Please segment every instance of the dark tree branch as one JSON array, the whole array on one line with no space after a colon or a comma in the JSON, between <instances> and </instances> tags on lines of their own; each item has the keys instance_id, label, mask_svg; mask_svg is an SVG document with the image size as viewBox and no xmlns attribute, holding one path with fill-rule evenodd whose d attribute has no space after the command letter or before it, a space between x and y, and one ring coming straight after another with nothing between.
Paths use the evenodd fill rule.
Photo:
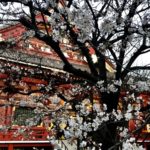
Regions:
<instances>
[{"instance_id":1,"label":"dark tree branch","mask_svg":"<svg viewBox=\"0 0 150 150\"><path fill-rule=\"evenodd\" d=\"M96 28L94 36L96 40L98 36L99 38L100 32L98 25L98 20L94 12L92 7L89 2L89 0L86 0L86 2L92 14L94 22L95 22L95 30ZM96 33L97 33L97 34L96 35Z\"/></svg>"},{"instance_id":2,"label":"dark tree branch","mask_svg":"<svg viewBox=\"0 0 150 150\"><path fill-rule=\"evenodd\" d=\"M125 35L120 35L122 36L118 36L118 37L114 39L109 41L110 44L112 44L121 40L125 38Z\"/></svg>"},{"instance_id":3,"label":"dark tree branch","mask_svg":"<svg viewBox=\"0 0 150 150\"><path fill-rule=\"evenodd\" d=\"M106 58L105 57L100 51L96 50L95 50L98 57L98 64L99 76L99 80L103 80L107 82L107 75L106 65L105 61L106 63Z\"/></svg>"},{"instance_id":4,"label":"dark tree branch","mask_svg":"<svg viewBox=\"0 0 150 150\"><path fill-rule=\"evenodd\" d=\"M106 7L108 7L111 1L112 0L109 0L105 1L105 2L99 11L99 13L95 16L98 18L104 15L105 15L104 12L103 12ZM107 12L105 12L105 13L106 13Z\"/></svg>"},{"instance_id":5,"label":"dark tree branch","mask_svg":"<svg viewBox=\"0 0 150 150\"><path fill-rule=\"evenodd\" d=\"M150 70L150 66L133 66L135 67L131 67L129 71L142 70Z\"/></svg>"},{"instance_id":6,"label":"dark tree branch","mask_svg":"<svg viewBox=\"0 0 150 150\"><path fill-rule=\"evenodd\" d=\"M38 2L36 2L38 6L41 13L41 14L43 21L46 32L49 37L49 34L46 21L41 7Z\"/></svg>"},{"instance_id":7,"label":"dark tree branch","mask_svg":"<svg viewBox=\"0 0 150 150\"><path fill-rule=\"evenodd\" d=\"M113 150L119 146L133 135L139 132L141 132L141 131L150 120L150 113L146 118L144 123L139 127L131 133L126 136L123 140L117 143L108 149L109 150Z\"/></svg>"},{"instance_id":8,"label":"dark tree branch","mask_svg":"<svg viewBox=\"0 0 150 150\"><path fill-rule=\"evenodd\" d=\"M128 40L128 38L127 38L130 34L129 29L131 25L133 16L135 15L137 7L138 7L138 3L135 1L134 0L130 8L129 12L127 16L127 19L125 20L124 33L124 39L122 41L122 46L121 46L119 58L117 64L116 71L117 69L116 76L116 80L119 80L121 77L121 75L123 64L124 59L125 55L125 50L127 46Z\"/></svg>"},{"instance_id":9,"label":"dark tree branch","mask_svg":"<svg viewBox=\"0 0 150 150\"><path fill-rule=\"evenodd\" d=\"M96 70L95 66L90 55L89 54L89 50L86 46L85 48L85 43L83 43L79 42L77 38L78 36L78 34L74 32L72 28L71 29L70 24L67 19L66 16L62 15L65 20L67 24L67 27L70 32L70 37L72 37L72 38L77 45L78 45L82 52L82 53L86 58L90 69L92 74L95 76L99 75L98 74Z\"/></svg>"},{"instance_id":10,"label":"dark tree branch","mask_svg":"<svg viewBox=\"0 0 150 150\"><path fill-rule=\"evenodd\" d=\"M73 1L74 0L67 0L68 2L67 7L70 7L72 5Z\"/></svg>"},{"instance_id":11,"label":"dark tree branch","mask_svg":"<svg viewBox=\"0 0 150 150\"><path fill-rule=\"evenodd\" d=\"M143 8L140 10L136 12L138 14L147 10L150 9L150 6L147 6L149 7Z\"/></svg>"},{"instance_id":12,"label":"dark tree branch","mask_svg":"<svg viewBox=\"0 0 150 150\"><path fill-rule=\"evenodd\" d=\"M115 0L115 2L118 9L120 6L118 0Z\"/></svg>"},{"instance_id":13,"label":"dark tree branch","mask_svg":"<svg viewBox=\"0 0 150 150\"><path fill-rule=\"evenodd\" d=\"M124 69L121 75L121 78L124 79L126 75L130 72L130 69L132 65L138 57L139 56L142 54L140 53L146 49L146 46L145 45L141 45L141 46L133 55L130 59L128 63Z\"/></svg>"},{"instance_id":14,"label":"dark tree branch","mask_svg":"<svg viewBox=\"0 0 150 150\"><path fill-rule=\"evenodd\" d=\"M36 27L37 29L36 22L36 21L35 17L35 15L36 17L35 12L33 8L33 4L32 1L29 1L29 7L31 16L31 20L35 28Z\"/></svg>"},{"instance_id":15,"label":"dark tree branch","mask_svg":"<svg viewBox=\"0 0 150 150\"><path fill-rule=\"evenodd\" d=\"M58 41L56 42L53 40L51 36L46 35L38 30L36 30L30 21L23 17L23 18L20 19L20 22L25 26L30 29L34 30L36 34L35 36L40 40L44 41L44 42L52 47L52 48L58 55L63 62L64 64L64 70L74 74L75 75L79 76L83 78L87 78L85 79L89 80L93 82L96 82L97 81L96 77L92 76L92 75L85 71L83 71L79 69L77 69L72 66L64 55L59 46L59 42Z\"/></svg>"},{"instance_id":16,"label":"dark tree branch","mask_svg":"<svg viewBox=\"0 0 150 150\"><path fill-rule=\"evenodd\" d=\"M114 61L117 63L118 60L116 55L112 48L113 47L110 47L108 48L110 52L113 57Z\"/></svg>"}]
</instances>

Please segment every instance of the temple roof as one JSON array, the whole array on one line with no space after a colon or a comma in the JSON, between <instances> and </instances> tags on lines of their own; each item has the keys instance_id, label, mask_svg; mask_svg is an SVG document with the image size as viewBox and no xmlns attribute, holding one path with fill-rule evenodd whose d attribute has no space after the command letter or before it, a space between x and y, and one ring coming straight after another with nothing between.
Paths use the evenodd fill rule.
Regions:
<instances>
[{"instance_id":1,"label":"temple roof","mask_svg":"<svg viewBox=\"0 0 150 150\"><path fill-rule=\"evenodd\" d=\"M24 36L28 32L20 23L17 24L5 27L1 29L0 30L0 44L1 46L0 51L1 51L0 55L0 59L6 59L12 61L16 61L20 63L25 63L35 65L40 65L47 68L48 67L59 69L63 70L63 63L59 58L57 55L50 46L46 45L44 42L32 37L27 38L25 41ZM76 68L80 68L82 70L90 71L87 64L80 52L71 50L72 45L64 43L60 43L62 44L60 45L63 50L64 54L71 64L73 64ZM106 60L106 67L109 73L114 73L114 67L112 63L108 60ZM5 52L4 50L5 47Z\"/></svg>"}]
</instances>

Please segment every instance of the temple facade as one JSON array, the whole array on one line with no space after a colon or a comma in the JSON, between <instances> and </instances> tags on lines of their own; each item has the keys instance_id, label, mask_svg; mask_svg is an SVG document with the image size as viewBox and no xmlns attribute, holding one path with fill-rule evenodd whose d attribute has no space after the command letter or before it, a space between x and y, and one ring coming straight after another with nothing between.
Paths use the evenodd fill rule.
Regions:
<instances>
[{"instance_id":1,"label":"temple facade","mask_svg":"<svg viewBox=\"0 0 150 150\"><path fill-rule=\"evenodd\" d=\"M6 150L4 149L13 150L23 150L36 148L48 150L46 149L54 149L54 144L50 142L50 138L54 133L50 131L53 126L53 124L50 117L46 115L49 111L53 111L57 110L63 106L65 102L61 99L57 104L53 104L50 99L59 99L53 93L55 92L50 90L50 86L69 97L68 90L72 88L71 82L81 80L80 78L71 75L70 76L67 82L65 77L69 75L63 69L63 62L59 58L52 48L32 36L32 33L29 32L19 23L11 26L0 28L0 116L1 114L0 123L0 150ZM64 38L60 46L63 48L63 52L66 57L75 67L89 72L87 63L85 59L78 50L74 51L68 51L73 47L69 41ZM113 65L106 59L106 66L108 74L111 78L115 71ZM149 136L150 130L149 124L142 132L144 138L140 138L139 141L140 142ZM94 50L89 46L90 53L93 57L93 61L97 62L96 61L94 55ZM43 111L43 116L37 116L42 112L38 112L38 108ZM146 143L145 141L145 146L146 148L150 140L148 138ZM29 34L29 38L25 40L26 34ZM132 128L134 124L131 122L130 127ZM37 99L43 99L42 103ZM43 89L45 86L47 90ZM44 94L47 97L43 97ZM44 112L46 108L47 112Z\"/></svg>"},{"instance_id":2,"label":"temple facade","mask_svg":"<svg viewBox=\"0 0 150 150\"><path fill-rule=\"evenodd\" d=\"M53 136L53 133L51 133L50 128L52 125L50 122L50 118L48 117L42 120L40 116L38 120L35 112L35 108L40 108L45 107L51 111L59 108L63 106L64 102L62 99L57 105L51 104L51 97L54 95L50 93L48 97L44 99L42 103L33 100L36 99L40 99L44 95L46 91L41 89L44 86L49 87L50 82L57 79L56 87L58 91L63 92L67 91L71 86L71 81L80 80L78 77L70 76L68 83L66 80L67 73L63 71L63 64L55 52L49 46L35 38L31 36L26 41L25 38L26 34L32 34L27 31L20 23L14 25L1 28L0 31L0 70L0 115L2 116L0 120L0 149L6 149L10 150L17 149L31 149L34 147L36 148L53 149L54 145L49 142L49 137ZM60 45L66 58L77 68L82 70L89 71L85 60L78 50L76 51L68 51L73 48L67 39L63 39L61 45ZM108 72L114 73L113 67L110 62L106 62Z\"/></svg>"}]
</instances>

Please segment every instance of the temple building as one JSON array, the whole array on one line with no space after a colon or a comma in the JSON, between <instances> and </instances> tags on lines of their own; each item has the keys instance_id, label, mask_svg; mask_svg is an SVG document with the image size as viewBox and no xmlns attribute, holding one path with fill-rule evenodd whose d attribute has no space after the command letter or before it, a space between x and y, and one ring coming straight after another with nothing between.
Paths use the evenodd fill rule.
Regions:
<instances>
[{"instance_id":1,"label":"temple building","mask_svg":"<svg viewBox=\"0 0 150 150\"><path fill-rule=\"evenodd\" d=\"M47 112L43 113L43 116L38 118L37 114L38 110L37 108L42 109L47 109L51 111L55 111L64 105L64 101L59 99L59 103L55 104L51 103L51 99L57 99L56 95L53 95L52 91L50 91L51 86L55 89L60 92L66 93L66 96L68 96L67 92L72 86L70 83L73 81L82 80L77 77L70 75L67 82L66 79L69 74L63 71L63 64L55 52L47 45L36 38L32 37L32 33L28 32L20 23L2 28L0 30L0 96L0 113L1 117L0 122L0 150L4 150L6 149L10 150L17 149L32 149L32 147L38 148L51 149L55 147L49 142L48 137L53 136L49 128L53 125L50 122L50 118L45 117ZM77 68L84 70L89 71L85 60L79 52L80 51L68 51L73 47L66 38L62 39L61 47L66 58ZM108 61L106 61L106 65L108 70L108 73L113 74L114 70L113 65ZM44 86L47 87L47 91L41 88ZM43 98L42 103L37 100ZM91 48L91 50L93 55L95 54ZM52 85L53 81L55 81L55 85ZM27 35L29 39L25 39ZM47 97L43 97L44 94ZM48 91L49 94L45 93ZM43 120L40 119L43 117Z\"/></svg>"},{"instance_id":2,"label":"temple building","mask_svg":"<svg viewBox=\"0 0 150 150\"><path fill-rule=\"evenodd\" d=\"M64 71L63 70L63 63L58 56L53 50L50 46L32 36L32 32L27 30L19 23L17 24L1 28L0 31L0 116L0 150L13 150L42 149L47 150L54 149L54 144L50 142L50 137L54 134L51 130L53 127L53 122L51 122L51 118L47 114L54 111L58 110L65 105L65 101L53 93L55 93L57 89L57 93L63 93L69 100L73 97L71 92L73 87L72 82L81 81L79 77L74 76ZM60 45L63 50L64 54L71 64L78 68L82 70L89 71L87 62L80 52L78 50L72 51L68 50L73 48L73 46L68 39L64 38ZM106 60L106 67L108 76L113 77L115 70L113 64L108 60ZM97 61L94 52L91 46L88 45L90 54L92 55L93 61L95 64ZM143 137L150 133L150 128L148 124L143 132ZM69 111L71 112L73 116L73 112ZM78 98L78 95L75 96Z\"/></svg>"}]
</instances>

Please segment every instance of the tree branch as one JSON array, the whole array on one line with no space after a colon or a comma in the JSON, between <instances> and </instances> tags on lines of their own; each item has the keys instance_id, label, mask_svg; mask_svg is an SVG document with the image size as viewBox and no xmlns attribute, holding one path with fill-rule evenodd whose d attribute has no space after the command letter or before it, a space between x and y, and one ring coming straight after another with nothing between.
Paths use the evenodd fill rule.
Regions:
<instances>
[{"instance_id":1,"label":"tree branch","mask_svg":"<svg viewBox=\"0 0 150 150\"><path fill-rule=\"evenodd\" d=\"M121 77L123 80L125 76L129 73L131 69L130 69L132 65L141 53L142 51L146 49L146 46L145 45L141 45L141 46L133 55L130 59L128 63L124 69L125 70L121 73Z\"/></svg>"},{"instance_id":2,"label":"tree branch","mask_svg":"<svg viewBox=\"0 0 150 150\"><path fill-rule=\"evenodd\" d=\"M92 76L92 75L85 71L80 70L82 69L77 69L73 67L64 55L60 48L58 40L57 42L54 41L51 36L46 35L42 32L41 32L34 27L32 23L28 20L26 18L22 17L20 20L21 23L26 27L35 31L35 35L38 39L43 41L47 44L52 47L52 48L58 55L63 62L64 64L64 70L70 72L68 73L73 73L73 74L81 77L91 81L94 82L98 81L97 80L96 77Z\"/></svg>"},{"instance_id":3,"label":"tree branch","mask_svg":"<svg viewBox=\"0 0 150 150\"><path fill-rule=\"evenodd\" d=\"M89 50L86 46L85 48L85 44L80 42L80 40L79 42L77 38L78 36L73 30L70 26L70 24L67 19L65 15L62 14L63 17L67 24L67 27L70 32L70 37L72 37L74 41L79 47L81 50L83 55L86 57L87 61L88 64L92 74L96 76L98 75L97 71L91 57L91 55L89 55Z\"/></svg>"},{"instance_id":4,"label":"tree branch","mask_svg":"<svg viewBox=\"0 0 150 150\"><path fill-rule=\"evenodd\" d=\"M99 12L96 17L98 18L102 16L103 14L104 16L103 10L108 6L109 6L111 0L109 0L105 1L105 2L99 11Z\"/></svg>"},{"instance_id":5,"label":"tree branch","mask_svg":"<svg viewBox=\"0 0 150 150\"><path fill-rule=\"evenodd\" d=\"M141 131L150 120L150 113L145 120L145 122L139 127L135 130L129 134L122 140L114 145L107 150L113 150L120 145L125 141L131 137L133 135Z\"/></svg>"},{"instance_id":6,"label":"tree branch","mask_svg":"<svg viewBox=\"0 0 150 150\"><path fill-rule=\"evenodd\" d=\"M89 0L86 0L86 2L92 14L95 24L95 30L96 28L95 33L96 34L97 31L97 35L96 36L95 34L95 38L99 37L100 33L100 31L98 25L98 21L97 17L96 17L92 7L91 6L89 2Z\"/></svg>"},{"instance_id":7,"label":"tree branch","mask_svg":"<svg viewBox=\"0 0 150 150\"><path fill-rule=\"evenodd\" d=\"M150 52L150 49L149 49L145 51L140 52L142 53L140 54L144 54ZM149 46L149 48L150 48L150 47Z\"/></svg>"},{"instance_id":8,"label":"tree branch","mask_svg":"<svg viewBox=\"0 0 150 150\"><path fill-rule=\"evenodd\" d=\"M135 67L131 67L130 70L130 71L141 70L150 70L150 66L133 66Z\"/></svg>"},{"instance_id":9,"label":"tree branch","mask_svg":"<svg viewBox=\"0 0 150 150\"><path fill-rule=\"evenodd\" d=\"M117 69L116 76L116 80L119 80L121 77L121 73L123 65L123 63L125 55L125 50L127 46L128 40L128 38L127 38L130 34L129 29L131 25L133 16L134 16L136 12L136 8L138 7L138 3L135 1L134 0L130 8L129 12L127 16L127 19L125 20L124 33L124 39L122 41L122 45L120 49L119 60L118 58L117 64L116 71Z\"/></svg>"}]
</instances>

